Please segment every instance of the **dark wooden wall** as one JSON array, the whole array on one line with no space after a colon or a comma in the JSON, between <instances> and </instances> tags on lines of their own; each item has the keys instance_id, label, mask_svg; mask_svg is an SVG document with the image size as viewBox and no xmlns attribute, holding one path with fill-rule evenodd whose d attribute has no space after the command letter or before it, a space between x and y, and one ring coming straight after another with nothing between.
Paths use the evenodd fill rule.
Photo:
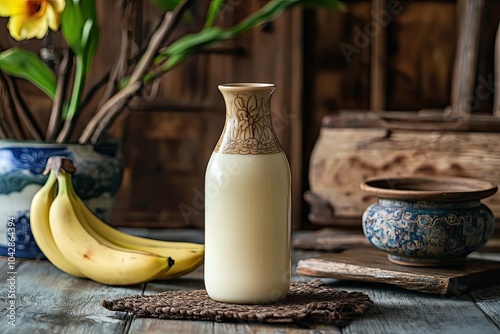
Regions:
<instances>
[{"instance_id":1,"label":"dark wooden wall","mask_svg":"<svg viewBox=\"0 0 500 334\"><path fill-rule=\"evenodd\" d=\"M272 99L273 120L278 137L289 158L294 179L294 226L300 225L301 193L301 143L300 100L301 48L299 42L301 23L298 10L285 15L275 22L266 25L244 35L236 40L221 45L222 50L217 53L196 56L155 83L156 95L152 101L145 101L135 104L124 122L125 146L127 169L114 220L116 224L129 225L183 227L203 227L204 221L203 195L205 167L222 130L225 116L225 107L217 85L228 82L274 82L277 87ZM266 1L228 1L219 18L219 24L228 26L239 21L262 6ZM153 25L156 17L145 2L143 13L145 21L151 21Z\"/></svg>"},{"instance_id":2,"label":"dark wooden wall","mask_svg":"<svg viewBox=\"0 0 500 334\"><path fill-rule=\"evenodd\" d=\"M457 37L457 22L456 1L386 1L397 5L381 14L371 4L384 1L348 1L348 11L344 13L321 10L304 12L304 55L303 126L304 130L303 151L303 169L308 170L311 153L318 137L323 117L344 110L358 110L371 111L371 92L381 89L372 83L373 48L379 36L374 27L374 23L385 27L385 37L382 42L385 59L383 67L385 111L417 111L425 109L441 110L450 105L450 95ZM478 99L478 108L471 110L473 114L491 114L493 102L492 86L494 69L493 62L495 37L500 19L500 1L491 0L486 2L481 23L481 36L474 88L489 93L486 98ZM308 189L309 175L303 174L303 188Z\"/></svg>"},{"instance_id":3,"label":"dark wooden wall","mask_svg":"<svg viewBox=\"0 0 500 334\"><path fill-rule=\"evenodd\" d=\"M455 1L401 1L398 8L388 16L376 17L370 1L346 1L349 9L344 13L321 10L294 10L273 23L259 28L234 41L222 45L219 53L196 56L155 83L145 99L136 101L111 130L112 135L123 139L127 167L112 223L118 225L136 225L162 227L203 227L202 199L205 167L222 129L224 118L224 104L216 85L226 82L261 81L277 83L272 105L275 127L292 165L293 187L294 227L307 227L307 208L301 196L308 187L308 167L310 155L318 135L322 117L344 109L369 110L371 93L375 88L371 82L372 42L377 39L368 31L374 22L385 22L387 38L383 47L386 54L384 96L386 109L398 111L443 108L450 104L450 91L457 30ZM113 65L119 45L118 34L120 17L114 9L115 1L98 1L99 11L107 14L101 18L104 33L89 84L97 82ZM500 1L488 0L484 16L477 69L477 85L484 85L479 78L488 80L493 71L493 44L500 17ZM264 4L264 0L229 0L218 20L221 25L230 25ZM159 13L146 1L138 1L140 15L136 32L139 42L159 18ZM41 125L46 121L50 102L27 85L23 85L24 93L29 99ZM477 114L490 112L493 99L492 95L480 102ZM11 42L5 32L5 19L0 19L0 43L8 47ZM35 50L42 45L37 40L22 44ZM196 29L195 23L184 23L184 31ZM80 127L84 126L92 110L80 120ZM192 15L201 15L203 10L198 8ZM178 209L184 207L184 214Z\"/></svg>"}]
</instances>

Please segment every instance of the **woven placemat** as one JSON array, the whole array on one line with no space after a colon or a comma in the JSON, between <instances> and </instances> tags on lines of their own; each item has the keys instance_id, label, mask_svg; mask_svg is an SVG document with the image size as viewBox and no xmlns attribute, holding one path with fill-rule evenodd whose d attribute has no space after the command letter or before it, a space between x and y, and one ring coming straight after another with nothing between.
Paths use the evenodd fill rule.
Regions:
<instances>
[{"instance_id":1,"label":"woven placemat","mask_svg":"<svg viewBox=\"0 0 500 334\"><path fill-rule=\"evenodd\" d=\"M365 313L373 304L372 300L366 294L359 292L348 292L335 289L318 279L307 282L295 282L291 283L289 294L285 300L277 304L261 305L247 305L216 302L209 298L205 290L190 290L168 291L154 295L137 295L111 300L104 300L101 305L107 309L114 311L130 312L138 316L167 319L190 320L201 320L223 322L240 322L244 321L272 323L314 323L318 322L339 324L347 322Z\"/></svg>"}]
</instances>

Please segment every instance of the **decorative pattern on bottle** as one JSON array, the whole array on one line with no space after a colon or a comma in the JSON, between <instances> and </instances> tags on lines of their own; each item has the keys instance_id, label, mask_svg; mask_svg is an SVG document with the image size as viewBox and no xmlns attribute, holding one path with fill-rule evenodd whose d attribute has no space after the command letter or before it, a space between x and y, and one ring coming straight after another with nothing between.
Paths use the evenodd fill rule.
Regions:
<instances>
[{"instance_id":1,"label":"decorative pattern on bottle","mask_svg":"<svg viewBox=\"0 0 500 334\"><path fill-rule=\"evenodd\" d=\"M234 93L234 99L228 104L225 127L222 134L215 148L215 152L221 151L226 154L240 154L244 155L253 154L267 154L280 153L282 149L272 127L269 98L264 96L259 97L255 94Z\"/></svg>"}]
</instances>

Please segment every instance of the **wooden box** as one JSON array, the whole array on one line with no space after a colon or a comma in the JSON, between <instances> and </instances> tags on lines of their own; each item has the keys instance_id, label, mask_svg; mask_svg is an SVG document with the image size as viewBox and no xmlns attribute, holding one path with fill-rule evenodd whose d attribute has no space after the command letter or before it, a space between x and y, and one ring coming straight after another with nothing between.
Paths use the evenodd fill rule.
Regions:
<instances>
[{"instance_id":1,"label":"wooden box","mask_svg":"<svg viewBox=\"0 0 500 334\"><path fill-rule=\"evenodd\" d=\"M324 117L320 135L311 154L309 173L310 191L305 193L305 198L310 206L309 220L314 224L335 226L346 225L361 226L361 217L364 210L376 199L360 190L359 184L367 178L380 177L423 175L445 175L470 177L488 180L498 184L500 180L500 120L492 116L472 116L466 119L456 120L446 120L443 116L390 112L342 112L336 115ZM491 208L498 220L500 216L500 193L482 201Z\"/></svg>"}]
</instances>

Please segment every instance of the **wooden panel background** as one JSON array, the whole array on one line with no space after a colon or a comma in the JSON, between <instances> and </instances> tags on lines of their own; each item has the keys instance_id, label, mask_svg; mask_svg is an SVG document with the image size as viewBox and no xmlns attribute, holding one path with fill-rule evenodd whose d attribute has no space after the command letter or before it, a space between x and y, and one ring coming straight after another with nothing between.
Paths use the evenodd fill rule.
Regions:
<instances>
[{"instance_id":1,"label":"wooden panel background","mask_svg":"<svg viewBox=\"0 0 500 334\"><path fill-rule=\"evenodd\" d=\"M204 191L204 174L208 160L222 130L225 116L225 106L217 85L226 82L274 82L277 87L272 99L273 120L278 137L288 156L292 168L294 191L293 197L294 227L300 223L301 210L300 132L299 80L295 78L300 72L300 47L298 39L301 25L299 11L292 11L274 22L258 28L233 41L221 45L225 53L196 56L157 82L157 96L153 101L135 104L125 122L127 170L113 221L116 225L186 227L204 227L203 195ZM228 1L219 18L219 24L227 26L242 19L262 6L267 1ZM144 20L151 20L154 25L155 15L144 3Z\"/></svg>"},{"instance_id":2,"label":"wooden panel background","mask_svg":"<svg viewBox=\"0 0 500 334\"><path fill-rule=\"evenodd\" d=\"M277 84L272 107L276 130L292 165L293 187L294 227L307 227L307 206L302 200L302 194L309 188L308 171L311 152L318 137L323 117L343 109L368 109L370 104L371 78L371 36L362 40L368 26L376 20L370 1L346 1L349 9L344 13L321 10L292 11L274 23L266 25L222 46L228 52L194 57L156 83L149 99L134 104L132 109L112 128L112 135L123 139L127 167L112 224L163 227L203 227L202 198L205 165L221 131L224 120L223 100L217 89L217 84L233 81L271 81ZM449 99L456 38L456 1L400 1L401 8L387 20L386 106L388 110L442 109L449 104ZM115 8L117 1L98 1L102 27L106 34L99 49L89 85L100 80L114 62L118 46L119 15ZM476 86L488 90L493 70L493 44L500 17L500 1L490 0L486 2L478 60ZM219 23L229 25L264 4L266 0L229 0L219 18ZM46 125L50 101L29 85L22 84L24 96L29 96L30 104L41 127ZM154 26L160 15L146 0L137 0L142 21ZM494 95L481 100L475 113L490 113ZM5 31L6 19L0 20L0 44L9 47L12 42ZM29 41L21 44L36 51L43 45L38 41ZM181 203L191 207L189 219L183 216L179 209ZM92 112L92 105L79 124L84 126ZM148 31L146 26L136 31L139 39ZM345 45L354 47L355 52L346 57ZM192 14L197 16L204 11L202 5ZM193 24L185 23L184 30L194 29ZM56 46L62 42L57 33L54 38Z\"/></svg>"},{"instance_id":3,"label":"wooden panel background","mask_svg":"<svg viewBox=\"0 0 500 334\"><path fill-rule=\"evenodd\" d=\"M321 124L325 116L335 114L343 110L370 110L370 92L380 87L371 87L372 44L379 34L373 32L373 24L380 24L386 27L385 50L387 57L386 63L385 111L417 111L425 109L441 110L450 105L450 96L457 35L456 1L386 1L397 5L393 11L386 7L386 13L382 15L371 6L374 1L349 1L347 13L332 12L324 10L306 11L304 23L305 49L304 59L303 122L304 131L303 142L303 189L310 189L308 172L312 152L320 134ZM493 61L495 37L500 19L500 1L486 1L481 24L481 35L473 98L477 105L472 109L473 114L492 114L494 79ZM330 149L336 150L337 143L331 143Z\"/></svg>"},{"instance_id":4,"label":"wooden panel background","mask_svg":"<svg viewBox=\"0 0 500 334\"><path fill-rule=\"evenodd\" d=\"M112 136L123 140L126 169L122 185L118 196L112 224L158 227L203 227L203 206L204 174L206 165L223 127L225 114L222 96L216 85L227 82L274 82L277 88L272 100L273 118L279 139L285 149L292 166L295 190L293 197L295 224L299 224L301 204L300 172L300 132L292 136L292 130L301 132L299 109L300 98L298 77L301 71L301 51L299 38L301 30L300 11L291 11L275 22L256 29L236 40L221 45L222 53L196 56L155 82L152 89L147 89L143 100L135 100L129 111L121 117L111 129ZM97 1L98 13L107 13L100 16L101 27L104 32L93 66L87 89L100 80L112 67L119 49L120 17L116 7L120 1ZM228 0L218 18L218 24L228 27L267 3L261 0ZM136 38L139 44L151 28L155 26L162 14L147 0L138 0L136 4L139 16L137 20ZM35 114L40 126L46 127L51 102L29 84L21 83L24 97L29 97L31 111ZM5 29L7 20L3 17L0 21L0 43L7 48L14 44ZM203 0L191 11L194 19L203 17L208 3ZM77 130L82 129L92 114L98 99L93 103L79 121ZM36 52L43 46L41 41L31 40L20 44ZM182 23L181 31L196 31L200 26L189 20ZM56 48L63 43L60 34L56 33L53 38ZM181 204L186 210L180 211Z\"/></svg>"}]
</instances>

